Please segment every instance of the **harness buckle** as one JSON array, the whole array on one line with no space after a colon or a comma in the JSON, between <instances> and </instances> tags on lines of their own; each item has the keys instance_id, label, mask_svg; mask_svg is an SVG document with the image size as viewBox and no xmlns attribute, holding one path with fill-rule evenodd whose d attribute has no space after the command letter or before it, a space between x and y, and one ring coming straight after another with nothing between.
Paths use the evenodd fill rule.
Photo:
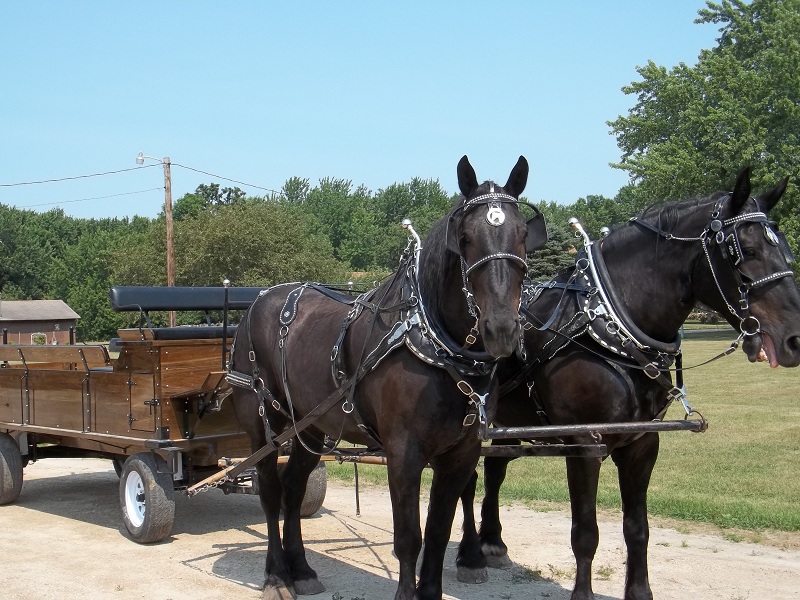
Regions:
<instances>
[{"instance_id":1,"label":"harness buckle","mask_svg":"<svg viewBox=\"0 0 800 600\"><path fill-rule=\"evenodd\" d=\"M347 414L351 414L354 410L354 404L348 399L347 398L343 404L342 403L342 408L343 412Z\"/></svg>"},{"instance_id":2,"label":"harness buckle","mask_svg":"<svg viewBox=\"0 0 800 600\"><path fill-rule=\"evenodd\" d=\"M254 350L250 350L248 354L249 361L251 362L255 362L256 360L256 358Z\"/></svg>"},{"instance_id":3,"label":"harness buckle","mask_svg":"<svg viewBox=\"0 0 800 600\"><path fill-rule=\"evenodd\" d=\"M478 416L474 413L468 413L465 417L462 423L463 427L468 427L472 425L476 422Z\"/></svg>"},{"instance_id":4,"label":"harness buckle","mask_svg":"<svg viewBox=\"0 0 800 600\"><path fill-rule=\"evenodd\" d=\"M469 383L462 379L457 382L457 387L461 393L468 397L472 398L473 394L475 393L472 387Z\"/></svg>"},{"instance_id":5,"label":"harness buckle","mask_svg":"<svg viewBox=\"0 0 800 600\"><path fill-rule=\"evenodd\" d=\"M643 367L643 371L646 376L652 380L654 380L658 378L660 374L659 366L654 362L652 362L647 365Z\"/></svg>"}]
</instances>

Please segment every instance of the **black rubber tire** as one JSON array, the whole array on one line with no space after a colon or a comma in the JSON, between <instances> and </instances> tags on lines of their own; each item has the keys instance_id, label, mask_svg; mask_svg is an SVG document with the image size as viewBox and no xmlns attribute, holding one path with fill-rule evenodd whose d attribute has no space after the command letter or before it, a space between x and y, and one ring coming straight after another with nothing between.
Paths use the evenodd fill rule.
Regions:
<instances>
[{"instance_id":1,"label":"black rubber tire","mask_svg":"<svg viewBox=\"0 0 800 600\"><path fill-rule=\"evenodd\" d=\"M124 522L129 534L136 542L144 544L161 541L169 535L173 527L175 507L173 479L167 468L165 461L155 454L145 452L132 455L125 461L120 478L119 496Z\"/></svg>"},{"instance_id":2,"label":"black rubber tire","mask_svg":"<svg viewBox=\"0 0 800 600\"><path fill-rule=\"evenodd\" d=\"M22 489L23 477L23 472L22 459L18 444L11 436L5 433L0 433L0 505L12 503L17 499Z\"/></svg>"},{"instance_id":3,"label":"black rubber tire","mask_svg":"<svg viewBox=\"0 0 800 600\"><path fill-rule=\"evenodd\" d=\"M309 517L315 514L322 506L326 495L327 487L327 473L324 461L320 462L311 473L308 480L305 494L301 506L300 511L301 517Z\"/></svg>"}]
</instances>

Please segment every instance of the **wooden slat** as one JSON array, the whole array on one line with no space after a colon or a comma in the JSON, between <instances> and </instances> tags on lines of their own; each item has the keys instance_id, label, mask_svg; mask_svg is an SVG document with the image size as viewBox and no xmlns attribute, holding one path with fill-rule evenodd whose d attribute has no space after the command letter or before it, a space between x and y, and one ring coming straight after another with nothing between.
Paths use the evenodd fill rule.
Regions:
<instances>
[{"instance_id":1,"label":"wooden slat","mask_svg":"<svg viewBox=\"0 0 800 600\"><path fill-rule=\"evenodd\" d=\"M84 368L84 358L88 367L93 368L110 365L110 361L108 353L105 347L101 345L66 345L62 346L42 345L0 345L0 361L13 362L12 368L23 368L23 363L35 363L28 365L32 367L39 365L48 365L43 368L66 368L58 365L76 365L78 369Z\"/></svg>"}]
</instances>

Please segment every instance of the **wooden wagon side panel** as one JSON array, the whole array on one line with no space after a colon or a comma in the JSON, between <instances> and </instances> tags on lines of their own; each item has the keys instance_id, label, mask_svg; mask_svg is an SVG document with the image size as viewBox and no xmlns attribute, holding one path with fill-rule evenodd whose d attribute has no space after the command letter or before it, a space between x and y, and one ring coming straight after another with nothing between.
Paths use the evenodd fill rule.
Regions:
<instances>
[{"instance_id":1,"label":"wooden wagon side panel","mask_svg":"<svg viewBox=\"0 0 800 600\"><path fill-rule=\"evenodd\" d=\"M31 369L28 373L28 394L30 409L30 424L35 426L76 431L86 431L89 421L91 408L87 400L87 387L88 379L86 371L68 371Z\"/></svg>"},{"instance_id":2,"label":"wooden wagon side panel","mask_svg":"<svg viewBox=\"0 0 800 600\"><path fill-rule=\"evenodd\" d=\"M23 423L25 402L25 372L23 369L11 368L0 368L0 423L19 424Z\"/></svg>"},{"instance_id":3,"label":"wooden wagon side panel","mask_svg":"<svg viewBox=\"0 0 800 600\"><path fill-rule=\"evenodd\" d=\"M159 348L160 354L161 378L162 394L166 396L179 394L189 390L197 390L201 388L209 372L219 370L221 361L221 349L219 343L196 343L190 344L163 346Z\"/></svg>"},{"instance_id":4,"label":"wooden wagon side panel","mask_svg":"<svg viewBox=\"0 0 800 600\"><path fill-rule=\"evenodd\" d=\"M155 396L154 378L152 374L131 374L123 372L92 372L91 377L91 392L93 409L93 431L110 435L151 437L156 427L156 408L153 404Z\"/></svg>"}]
</instances>

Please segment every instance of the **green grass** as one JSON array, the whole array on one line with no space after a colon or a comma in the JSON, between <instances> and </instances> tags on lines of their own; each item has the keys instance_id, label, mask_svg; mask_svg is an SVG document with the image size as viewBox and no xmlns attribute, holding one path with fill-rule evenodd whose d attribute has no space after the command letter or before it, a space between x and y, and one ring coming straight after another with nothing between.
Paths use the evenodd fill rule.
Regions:
<instances>
[{"instance_id":1,"label":"green grass","mask_svg":"<svg viewBox=\"0 0 800 600\"><path fill-rule=\"evenodd\" d=\"M690 404L709 420L709 430L702 434L679 432L661 434L661 449L651 482L648 505L650 515L708 523L727 528L800 531L800 369L771 369L763 363L750 364L740 349L733 354L703 367L687 371L685 375ZM502 492L503 502L520 501L540 507L568 501L564 461L556 458L526 458L512 462ZM685 367L702 362L724 350L734 336L727 331L700 337L691 336L683 342ZM597 506L614 509L620 508L615 468L609 459L602 466ZM358 471L363 483L387 486L386 468L361 465ZM353 480L353 466L329 464L329 474L335 478ZM682 407L678 404L670 409L668 418L683 418ZM424 484L429 485L430 472L426 470Z\"/></svg>"}]
</instances>

